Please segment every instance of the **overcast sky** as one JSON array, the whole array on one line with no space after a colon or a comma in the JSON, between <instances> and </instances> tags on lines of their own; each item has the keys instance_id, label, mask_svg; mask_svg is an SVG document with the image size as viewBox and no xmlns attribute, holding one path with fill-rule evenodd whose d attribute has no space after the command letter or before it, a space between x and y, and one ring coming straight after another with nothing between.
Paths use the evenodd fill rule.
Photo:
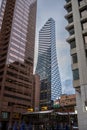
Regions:
<instances>
[{"instance_id":1,"label":"overcast sky","mask_svg":"<svg viewBox=\"0 0 87 130\"><path fill-rule=\"evenodd\" d=\"M38 1L37 4L37 14L36 31L36 38L35 55L35 66L36 66L38 47L38 39L39 31L46 22L48 19L52 17L55 21L56 25L56 39L57 55L59 68L60 74L62 85L62 89L63 93L74 93L74 90L72 86L72 78L71 63L70 52L70 48L68 43L66 43L66 39L68 36L68 34L66 30L65 29L66 24L67 26L67 22L64 17L66 13L65 9L64 8L65 0L36 0ZM0 5L1 3L1 1L3 0L0 0Z\"/></svg>"},{"instance_id":2,"label":"overcast sky","mask_svg":"<svg viewBox=\"0 0 87 130\"><path fill-rule=\"evenodd\" d=\"M1 5L2 0L0 0L0 7Z\"/></svg>"}]
</instances>

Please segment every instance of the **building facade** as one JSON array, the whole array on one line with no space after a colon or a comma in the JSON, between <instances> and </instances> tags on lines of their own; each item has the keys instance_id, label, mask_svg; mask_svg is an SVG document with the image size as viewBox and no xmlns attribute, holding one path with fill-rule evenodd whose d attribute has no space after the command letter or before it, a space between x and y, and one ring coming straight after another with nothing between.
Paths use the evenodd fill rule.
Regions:
<instances>
[{"instance_id":1,"label":"building facade","mask_svg":"<svg viewBox=\"0 0 87 130\"><path fill-rule=\"evenodd\" d=\"M62 96L61 94L60 102L60 106L75 106L76 104L76 95L75 94L69 95L63 94Z\"/></svg>"},{"instance_id":2,"label":"building facade","mask_svg":"<svg viewBox=\"0 0 87 130\"><path fill-rule=\"evenodd\" d=\"M71 112L75 113L76 99L76 94L66 95L68 94L62 94L60 98L54 101L54 109L59 112L65 113L66 112Z\"/></svg>"},{"instance_id":3,"label":"building facade","mask_svg":"<svg viewBox=\"0 0 87 130\"><path fill-rule=\"evenodd\" d=\"M69 37L67 38L67 42L70 44L72 61L73 80L73 84L76 91L76 100L77 104L78 118L79 130L86 130L87 128L87 108L86 110L87 104L87 0L66 0L65 9L67 10L67 14L65 16L68 22L68 25L66 27L69 33Z\"/></svg>"},{"instance_id":4,"label":"building facade","mask_svg":"<svg viewBox=\"0 0 87 130\"><path fill-rule=\"evenodd\" d=\"M36 17L36 13L37 1L35 0L3 0L1 5L0 16L0 113L2 116L3 121L4 120L6 120L8 118L12 118L12 113L21 113L27 110L28 107L32 107L33 105L33 69L34 53L35 35ZM3 115L5 114L7 115L5 119L3 119L4 118Z\"/></svg>"},{"instance_id":5,"label":"building facade","mask_svg":"<svg viewBox=\"0 0 87 130\"><path fill-rule=\"evenodd\" d=\"M40 88L40 104L42 104L42 106L47 104L51 104L52 102L50 101L54 100L61 95L62 91L61 88L61 84L59 70L57 61L56 48L55 30L55 22L51 17L45 24L42 28L39 33L39 45L38 56L38 60L36 70L36 72L39 76L40 74L40 79L41 83Z\"/></svg>"}]
</instances>

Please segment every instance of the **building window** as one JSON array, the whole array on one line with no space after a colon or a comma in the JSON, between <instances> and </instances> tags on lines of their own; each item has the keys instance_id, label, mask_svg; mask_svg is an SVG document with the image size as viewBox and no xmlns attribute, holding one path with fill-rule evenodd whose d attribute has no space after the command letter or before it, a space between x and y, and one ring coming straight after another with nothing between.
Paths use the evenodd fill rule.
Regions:
<instances>
[{"instance_id":1,"label":"building window","mask_svg":"<svg viewBox=\"0 0 87 130\"><path fill-rule=\"evenodd\" d=\"M68 6L70 7L67 7L67 11L69 14L72 10L72 6Z\"/></svg>"},{"instance_id":2,"label":"building window","mask_svg":"<svg viewBox=\"0 0 87 130\"><path fill-rule=\"evenodd\" d=\"M80 70L77 69L73 70L73 78L74 80L78 80L79 78L79 71Z\"/></svg>"},{"instance_id":3,"label":"building window","mask_svg":"<svg viewBox=\"0 0 87 130\"><path fill-rule=\"evenodd\" d=\"M70 42L70 47L71 49L76 48L76 44L75 40L74 40Z\"/></svg>"},{"instance_id":4,"label":"building window","mask_svg":"<svg viewBox=\"0 0 87 130\"><path fill-rule=\"evenodd\" d=\"M66 0L66 2L70 2L72 0Z\"/></svg>"},{"instance_id":5,"label":"building window","mask_svg":"<svg viewBox=\"0 0 87 130\"><path fill-rule=\"evenodd\" d=\"M87 58L87 50L85 50L86 56Z\"/></svg>"},{"instance_id":6,"label":"building window","mask_svg":"<svg viewBox=\"0 0 87 130\"><path fill-rule=\"evenodd\" d=\"M2 117L3 119L7 119L9 117L9 113L7 112L2 112Z\"/></svg>"},{"instance_id":7,"label":"building window","mask_svg":"<svg viewBox=\"0 0 87 130\"><path fill-rule=\"evenodd\" d=\"M72 55L72 59L73 63L77 63L77 54L76 53Z\"/></svg>"},{"instance_id":8,"label":"building window","mask_svg":"<svg viewBox=\"0 0 87 130\"><path fill-rule=\"evenodd\" d=\"M72 23L73 21L73 17L71 15L68 19L68 23Z\"/></svg>"},{"instance_id":9,"label":"building window","mask_svg":"<svg viewBox=\"0 0 87 130\"><path fill-rule=\"evenodd\" d=\"M82 24L82 28L83 30L87 29L87 21L83 23Z\"/></svg>"},{"instance_id":10,"label":"building window","mask_svg":"<svg viewBox=\"0 0 87 130\"><path fill-rule=\"evenodd\" d=\"M83 0L78 0L79 6L81 6L85 4L85 1Z\"/></svg>"},{"instance_id":11,"label":"building window","mask_svg":"<svg viewBox=\"0 0 87 130\"><path fill-rule=\"evenodd\" d=\"M74 28L72 28L69 30L69 34L72 35L74 34Z\"/></svg>"},{"instance_id":12,"label":"building window","mask_svg":"<svg viewBox=\"0 0 87 130\"><path fill-rule=\"evenodd\" d=\"M84 36L84 43L87 44L87 36Z\"/></svg>"},{"instance_id":13,"label":"building window","mask_svg":"<svg viewBox=\"0 0 87 130\"><path fill-rule=\"evenodd\" d=\"M80 12L81 17L86 17L87 15L87 9L85 9Z\"/></svg>"}]
</instances>

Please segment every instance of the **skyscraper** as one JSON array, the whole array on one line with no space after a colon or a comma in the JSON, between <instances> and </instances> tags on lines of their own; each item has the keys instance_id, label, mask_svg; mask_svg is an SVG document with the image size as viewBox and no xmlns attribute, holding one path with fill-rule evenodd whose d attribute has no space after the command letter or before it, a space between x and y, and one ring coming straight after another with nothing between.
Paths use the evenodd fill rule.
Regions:
<instances>
[{"instance_id":1,"label":"skyscraper","mask_svg":"<svg viewBox=\"0 0 87 130\"><path fill-rule=\"evenodd\" d=\"M33 93L32 95L33 89L33 67L34 53L35 35L36 15L36 5L37 1L35 0L3 0L2 3L0 13L0 111L2 115L2 119L5 112L7 116L6 119L10 118L9 117L9 114L16 113L24 112L24 110L28 110L26 108L34 106L33 105L32 99L33 101Z\"/></svg>"},{"instance_id":2,"label":"skyscraper","mask_svg":"<svg viewBox=\"0 0 87 130\"><path fill-rule=\"evenodd\" d=\"M67 41L70 45L71 51L72 62L73 80L73 84L76 91L77 110L78 114L78 118L79 130L86 130L87 128L87 0L66 0L65 9L67 10L67 14L65 16L68 22L68 25L66 27L69 33L69 38L68 36Z\"/></svg>"},{"instance_id":3,"label":"skyscraper","mask_svg":"<svg viewBox=\"0 0 87 130\"><path fill-rule=\"evenodd\" d=\"M48 105L51 100L54 100L60 96L62 92L61 89L61 84L59 71L56 52L56 48L55 31L55 22L51 17L45 24L42 28L39 33L39 45L38 58L36 70L36 73L40 75L41 86L40 87L41 91L40 92L40 104L44 104L48 103Z\"/></svg>"}]
</instances>

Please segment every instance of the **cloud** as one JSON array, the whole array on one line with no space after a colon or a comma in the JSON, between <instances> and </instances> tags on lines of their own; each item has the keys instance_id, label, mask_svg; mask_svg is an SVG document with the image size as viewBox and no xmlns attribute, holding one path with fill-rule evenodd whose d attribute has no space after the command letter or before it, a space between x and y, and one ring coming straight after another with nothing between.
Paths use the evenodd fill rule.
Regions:
<instances>
[{"instance_id":1,"label":"cloud","mask_svg":"<svg viewBox=\"0 0 87 130\"><path fill-rule=\"evenodd\" d=\"M70 48L69 44L67 43L66 42L64 39L60 40L57 39L57 45L56 43L57 49L57 53L58 63L60 74L62 86L62 92L65 93L69 94L74 93L75 93L74 89L73 88L72 79L73 81L72 76L71 63Z\"/></svg>"},{"instance_id":2,"label":"cloud","mask_svg":"<svg viewBox=\"0 0 87 130\"><path fill-rule=\"evenodd\" d=\"M73 88L72 83L73 81L70 79L68 79L63 82L62 83L63 87L62 90L63 94L74 94L75 93L75 89Z\"/></svg>"},{"instance_id":3,"label":"cloud","mask_svg":"<svg viewBox=\"0 0 87 130\"><path fill-rule=\"evenodd\" d=\"M72 77L71 64L70 50L68 42L67 44L64 40L57 40L57 55L59 67L61 76L61 78L63 81L67 79L65 78L71 77L72 80Z\"/></svg>"}]
</instances>

